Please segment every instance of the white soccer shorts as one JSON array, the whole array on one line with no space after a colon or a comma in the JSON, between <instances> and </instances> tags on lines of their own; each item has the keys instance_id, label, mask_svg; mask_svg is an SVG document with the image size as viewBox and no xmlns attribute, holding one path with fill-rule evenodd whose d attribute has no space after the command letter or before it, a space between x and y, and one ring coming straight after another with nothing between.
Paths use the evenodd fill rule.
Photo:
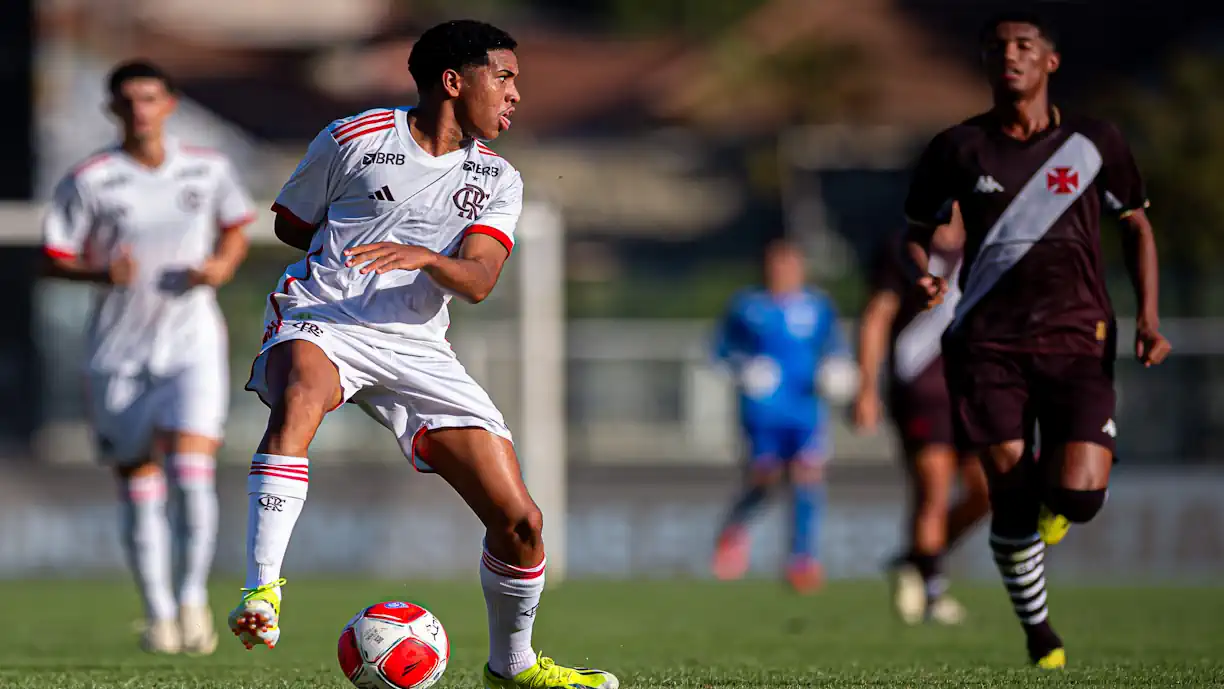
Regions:
<instances>
[{"instance_id":1,"label":"white soccer shorts","mask_svg":"<svg viewBox=\"0 0 1224 689\"><path fill-rule=\"evenodd\" d=\"M150 455L155 431L190 433L220 440L223 436L228 409L229 370L226 351L220 349L216 356L204 357L172 374L155 375L143 370L127 373L93 372L87 373L87 390L90 418L98 445L98 460L106 464L121 465L144 460Z\"/></svg>"},{"instance_id":2,"label":"white soccer shorts","mask_svg":"<svg viewBox=\"0 0 1224 689\"><path fill-rule=\"evenodd\" d=\"M255 392L265 404L271 405L266 378L267 351L284 342L301 339L317 345L337 368L342 388L342 403L352 402L394 434L404 455L418 471L429 473L433 471L416 451L416 442L425 432L445 428L478 427L511 441L512 437L502 415L483 388L474 381L448 347L390 337L361 326L294 319L292 310L286 310L285 317L263 345L252 366L251 377L245 389Z\"/></svg>"}]
</instances>

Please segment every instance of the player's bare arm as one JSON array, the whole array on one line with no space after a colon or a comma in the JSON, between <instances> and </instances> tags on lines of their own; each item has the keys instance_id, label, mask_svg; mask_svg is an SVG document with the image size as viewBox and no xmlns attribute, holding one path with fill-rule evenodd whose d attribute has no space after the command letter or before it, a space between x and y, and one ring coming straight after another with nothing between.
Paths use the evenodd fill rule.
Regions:
<instances>
[{"instance_id":1,"label":"player's bare arm","mask_svg":"<svg viewBox=\"0 0 1224 689\"><path fill-rule=\"evenodd\" d=\"M1136 358L1146 366L1159 365L1171 351L1171 344L1159 333L1158 296L1159 285L1158 268L1158 255L1151 223L1143 209L1136 209L1121 220L1123 231L1124 253L1127 267L1136 295L1138 314L1136 323L1135 352Z\"/></svg>"},{"instance_id":2,"label":"player's bare arm","mask_svg":"<svg viewBox=\"0 0 1224 689\"><path fill-rule=\"evenodd\" d=\"M318 227L308 225L297 220L278 213L275 218L274 225L274 234L282 243L302 251L309 251L312 239Z\"/></svg>"},{"instance_id":3,"label":"player's bare arm","mask_svg":"<svg viewBox=\"0 0 1224 689\"><path fill-rule=\"evenodd\" d=\"M939 304L947 290L947 284L944 279L929 273L930 245L937 227L911 222L908 227L905 244L906 254L912 265L916 288L925 297L928 309Z\"/></svg>"},{"instance_id":4,"label":"player's bare arm","mask_svg":"<svg viewBox=\"0 0 1224 689\"><path fill-rule=\"evenodd\" d=\"M188 276L191 284L218 287L230 281L239 266L245 258L249 249L249 241L241 226L228 229L221 234L214 254L200 266L189 271Z\"/></svg>"},{"instance_id":5,"label":"player's bare arm","mask_svg":"<svg viewBox=\"0 0 1224 689\"><path fill-rule=\"evenodd\" d=\"M361 273L375 272L380 274L392 270L423 270L440 285L462 297L470 303L478 303L488 296L496 284L509 254L505 247L494 238L474 233L463 241L459 257L449 257L421 247L388 242L360 246L345 250L349 266L362 266Z\"/></svg>"},{"instance_id":6,"label":"player's bare arm","mask_svg":"<svg viewBox=\"0 0 1224 689\"><path fill-rule=\"evenodd\" d=\"M878 379L879 370L887 352L890 330L900 308L900 297L890 289L877 289L870 298L860 320L857 357L859 372L859 389L854 408L854 422L859 431L874 431L878 424L881 414Z\"/></svg>"},{"instance_id":7,"label":"player's bare arm","mask_svg":"<svg viewBox=\"0 0 1224 689\"><path fill-rule=\"evenodd\" d=\"M112 286L123 286L130 283L136 271L136 265L127 248L121 248L117 257L106 267L101 269L88 265L78 257L56 256L47 256L47 261L44 267L44 273L47 277Z\"/></svg>"}]
</instances>

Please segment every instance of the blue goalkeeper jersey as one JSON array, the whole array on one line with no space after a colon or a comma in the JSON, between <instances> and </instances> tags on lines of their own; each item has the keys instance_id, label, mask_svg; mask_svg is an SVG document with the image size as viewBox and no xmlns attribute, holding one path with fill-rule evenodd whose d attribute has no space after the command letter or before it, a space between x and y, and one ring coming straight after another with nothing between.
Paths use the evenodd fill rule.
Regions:
<instances>
[{"instance_id":1,"label":"blue goalkeeper jersey","mask_svg":"<svg viewBox=\"0 0 1224 689\"><path fill-rule=\"evenodd\" d=\"M817 394L817 373L823 362L830 357L849 355L847 342L838 324L836 308L830 298L822 292L808 289L785 295L774 295L763 288L743 291L732 299L716 334L716 356L730 367L737 383L741 423L747 428L800 428L823 429L828 421L828 406Z\"/></svg>"}]
</instances>

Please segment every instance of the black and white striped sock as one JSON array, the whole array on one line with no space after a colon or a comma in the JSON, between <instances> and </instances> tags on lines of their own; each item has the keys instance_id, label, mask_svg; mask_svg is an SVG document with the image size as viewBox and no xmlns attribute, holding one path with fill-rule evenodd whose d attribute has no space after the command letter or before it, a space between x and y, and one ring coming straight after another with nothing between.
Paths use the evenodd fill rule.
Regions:
<instances>
[{"instance_id":1,"label":"black and white striped sock","mask_svg":"<svg viewBox=\"0 0 1224 689\"><path fill-rule=\"evenodd\" d=\"M1022 538L1001 536L993 532L989 538L995 561L1011 599L1015 613L1022 624L1028 638L1029 651L1034 660L1061 646L1061 641L1049 625L1044 557L1045 545L1036 533Z\"/></svg>"}]
</instances>

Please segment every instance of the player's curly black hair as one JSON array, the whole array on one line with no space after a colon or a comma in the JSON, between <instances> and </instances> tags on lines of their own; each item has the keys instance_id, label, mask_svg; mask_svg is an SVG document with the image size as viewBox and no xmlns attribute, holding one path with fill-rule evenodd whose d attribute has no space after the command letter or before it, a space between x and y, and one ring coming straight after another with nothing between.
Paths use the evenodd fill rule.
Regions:
<instances>
[{"instance_id":1,"label":"player's curly black hair","mask_svg":"<svg viewBox=\"0 0 1224 689\"><path fill-rule=\"evenodd\" d=\"M469 66L488 65L488 52L495 50L514 50L518 43L506 32L489 24L474 20L452 20L433 27L424 32L414 44L408 62L409 70L420 92L428 92L437 86L444 71L452 69L457 71Z\"/></svg>"},{"instance_id":2,"label":"player's curly black hair","mask_svg":"<svg viewBox=\"0 0 1224 689\"><path fill-rule=\"evenodd\" d=\"M1025 24L1035 27L1039 33L1053 48L1057 49L1059 42L1056 28L1045 17L1034 11L1022 9L1015 9L994 14L983 26L979 34L979 43L985 45L994 40L999 26L1005 23L1012 23Z\"/></svg>"},{"instance_id":3,"label":"player's curly black hair","mask_svg":"<svg viewBox=\"0 0 1224 689\"><path fill-rule=\"evenodd\" d=\"M112 69L107 78L108 91L114 97L119 97L121 87L129 80L141 78L151 78L160 80L164 85L167 91L172 94L177 92L177 88L173 81L165 71L151 62L144 60L133 60L118 64Z\"/></svg>"}]
</instances>

